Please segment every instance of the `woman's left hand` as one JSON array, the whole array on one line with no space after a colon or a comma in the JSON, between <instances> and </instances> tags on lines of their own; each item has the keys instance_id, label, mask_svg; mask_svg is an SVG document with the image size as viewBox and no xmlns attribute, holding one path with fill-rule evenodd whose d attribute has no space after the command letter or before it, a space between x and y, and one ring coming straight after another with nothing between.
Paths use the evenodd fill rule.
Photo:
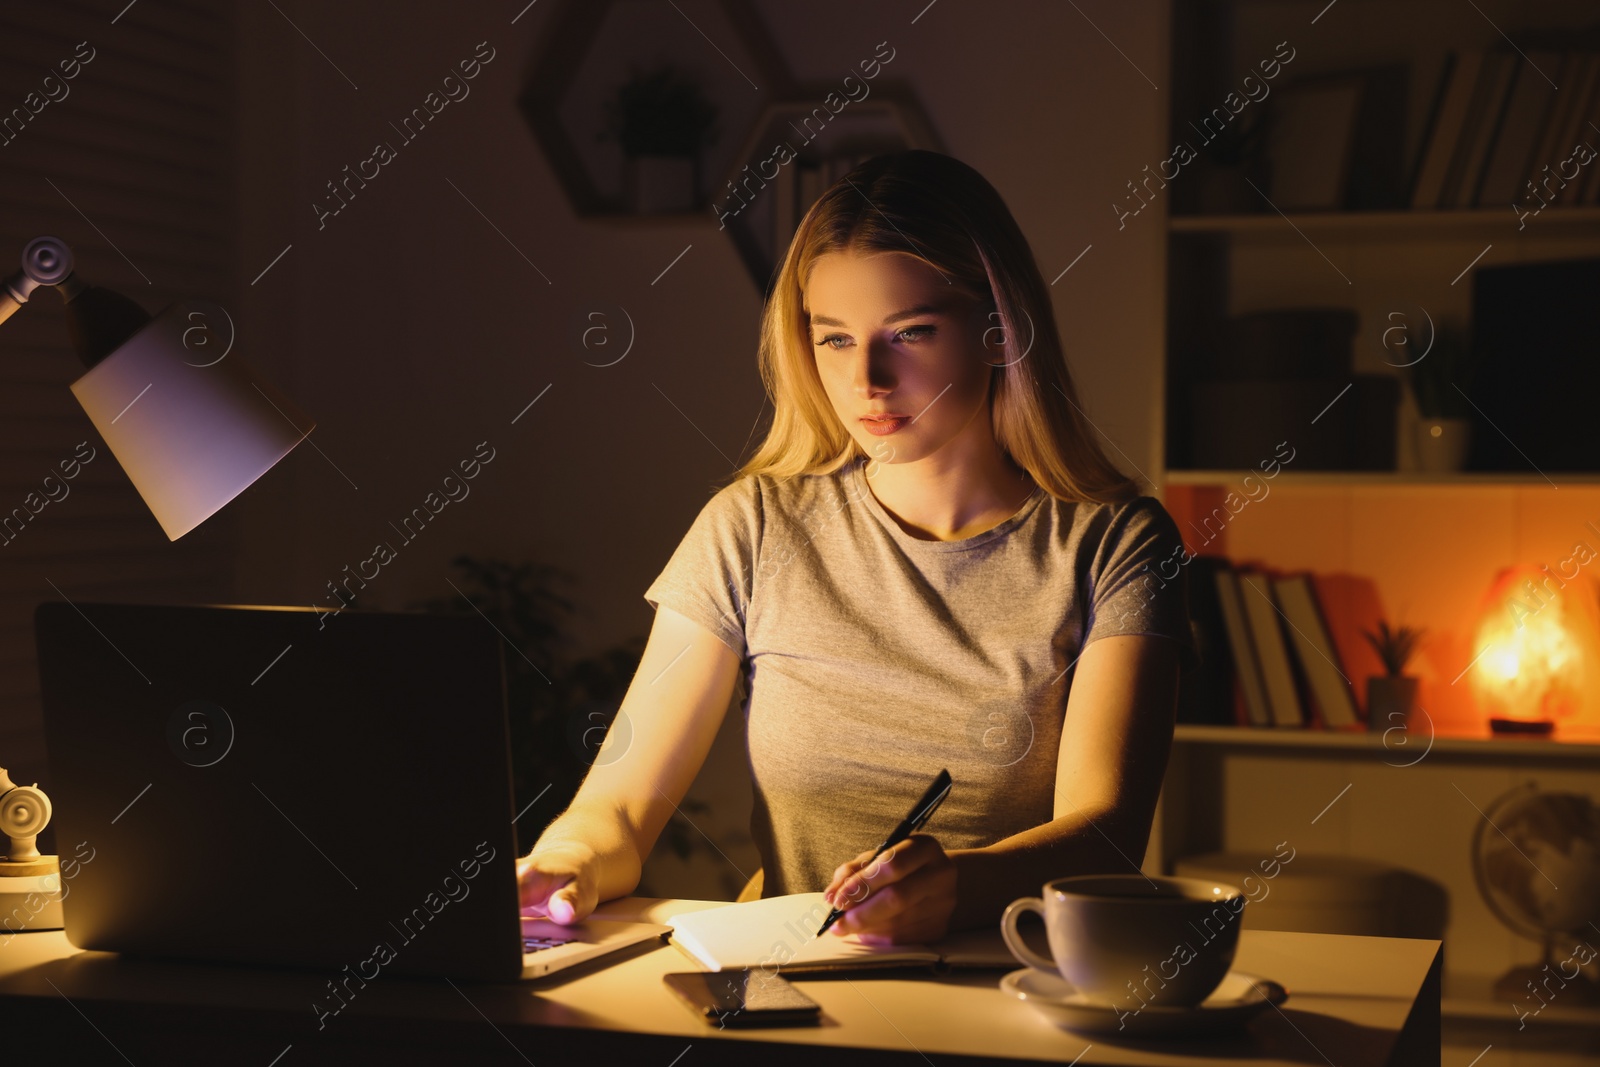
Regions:
<instances>
[{"instance_id":1,"label":"woman's left hand","mask_svg":"<svg viewBox=\"0 0 1600 1067\"><path fill-rule=\"evenodd\" d=\"M953 861L934 837L915 833L875 858L869 850L837 868L824 894L831 906L846 908L829 932L855 934L863 941L871 944L935 942L945 936L956 905L957 870Z\"/></svg>"}]
</instances>

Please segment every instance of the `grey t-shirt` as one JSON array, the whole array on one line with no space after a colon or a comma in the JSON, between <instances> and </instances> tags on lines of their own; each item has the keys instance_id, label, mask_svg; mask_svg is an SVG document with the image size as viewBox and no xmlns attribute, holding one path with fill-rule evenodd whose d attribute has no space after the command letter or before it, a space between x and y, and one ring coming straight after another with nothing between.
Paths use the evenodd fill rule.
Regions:
<instances>
[{"instance_id":1,"label":"grey t-shirt","mask_svg":"<svg viewBox=\"0 0 1600 1067\"><path fill-rule=\"evenodd\" d=\"M1058 750L1073 664L1089 641L1113 634L1157 634L1190 646L1185 577L1161 582L1158 563L1172 559L1181 542L1175 523L1150 496L1110 505L1065 502L1039 488L1011 518L978 535L954 541L926 541L907 535L871 493L860 457L834 475L744 477L713 495L644 597L654 607L664 604L704 626L742 657L744 711L754 798L750 829L764 866L763 896L823 890L837 865L880 844L944 767L954 786L924 830L948 848L978 848L1052 820Z\"/></svg>"}]
</instances>

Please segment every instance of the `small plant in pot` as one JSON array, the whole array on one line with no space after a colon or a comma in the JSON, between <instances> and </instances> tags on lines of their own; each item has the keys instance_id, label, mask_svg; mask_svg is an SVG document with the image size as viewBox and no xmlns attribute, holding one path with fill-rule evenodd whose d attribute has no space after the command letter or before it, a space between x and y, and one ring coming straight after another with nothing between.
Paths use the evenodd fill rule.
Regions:
<instances>
[{"instance_id":1,"label":"small plant in pot","mask_svg":"<svg viewBox=\"0 0 1600 1067\"><path fill-rule=\"evenodd\" d=\"M1475 367L1470 344L1463 330L1442 321L1436 330L1432 345L1424 356L1404 369L1420 417L1415 430L1415 442L1419 469L1430 472L1453 472L1464 468L1470 441L1472 406L1466 398Z\"/></svg>"},{"instance_id":2,"label":"small plant in pot","mask_svg":"<svg viewBox=\"0 0 1600 1067\"><path fill-rule=\"evenodd\" d=\"M1369 731L1384 731L1393 726L1404 726L1416 704L1419 679L1405 674L1405 667L1415 652L1423 630L1402 625L1392 629L1386 621L1380 619L1376 631L1364 630L1363 635L1378 654L1385 668L1385 674L1367 678L1367 719Z\"/></svg>"},{"instance_id":3,"label":"small plant in pot","mask_svg":"<svg viewBox=\"0 0 1600 1067\"><path fill-rule=\"evenodd\" d=\"M625 155L624 196L628 207L635 212L664 212L690 210L697 206L700 186L700 149L714 141L717 107L705 96L698 82L667 64L643 73L636 69L606 104L607 126L600 138L615 137Z\"/></svg>"}]
</instances>

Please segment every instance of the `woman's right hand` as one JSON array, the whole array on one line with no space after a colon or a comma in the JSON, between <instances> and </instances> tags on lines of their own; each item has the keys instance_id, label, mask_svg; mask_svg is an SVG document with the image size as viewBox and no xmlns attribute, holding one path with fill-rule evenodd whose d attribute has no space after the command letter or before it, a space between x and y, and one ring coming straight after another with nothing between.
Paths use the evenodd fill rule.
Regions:
<instances>
[{"instance_id":1,"label":"woman's right hand","mask_svg":"<svg viewBox=\"0 0 1600 1067\"><path fill-rule=\"evenodd\" d=\"M562 925L571 925L588 916L598 904L599 870L600 858L594 850L583 844L565 841L557 843L539 844L526 856L518 859L516 867L521 907L528 913L548 918Z\"/></svg>"}]
</instances>

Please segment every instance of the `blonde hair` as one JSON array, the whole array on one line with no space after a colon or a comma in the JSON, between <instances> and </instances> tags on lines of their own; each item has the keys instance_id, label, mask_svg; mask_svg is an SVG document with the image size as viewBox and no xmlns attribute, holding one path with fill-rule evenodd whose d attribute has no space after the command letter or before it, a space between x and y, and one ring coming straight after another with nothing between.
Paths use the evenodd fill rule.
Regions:
<instances>
[{"instance_id":1,"label":"blonde hair","mask_svg":"<svg viewBox=\"0 0 1600 1067\"><path fill-rule=\"evenodd\" d=\"M991 417L995 442L1054 497L1072 501L1117 502L1138 494L1139 485L1109 462L1081 408L1060 345L1048 291L1023 234L997 191L973 168L949 156L925 150L910 150L872 157L832 185L805 214L788 249L764 307L759 342L760 374L775 407L772 424L762 444L731 479L764 474L777 478L834 472L865 454L839 421L818 377L802 292L817 257L837 252L905 252L927 263L954 285L992 304L1001 326L1003 361L992 370ZM1026 337L1011 324L1029 323Z\"/></svg>"}]
</instances>

